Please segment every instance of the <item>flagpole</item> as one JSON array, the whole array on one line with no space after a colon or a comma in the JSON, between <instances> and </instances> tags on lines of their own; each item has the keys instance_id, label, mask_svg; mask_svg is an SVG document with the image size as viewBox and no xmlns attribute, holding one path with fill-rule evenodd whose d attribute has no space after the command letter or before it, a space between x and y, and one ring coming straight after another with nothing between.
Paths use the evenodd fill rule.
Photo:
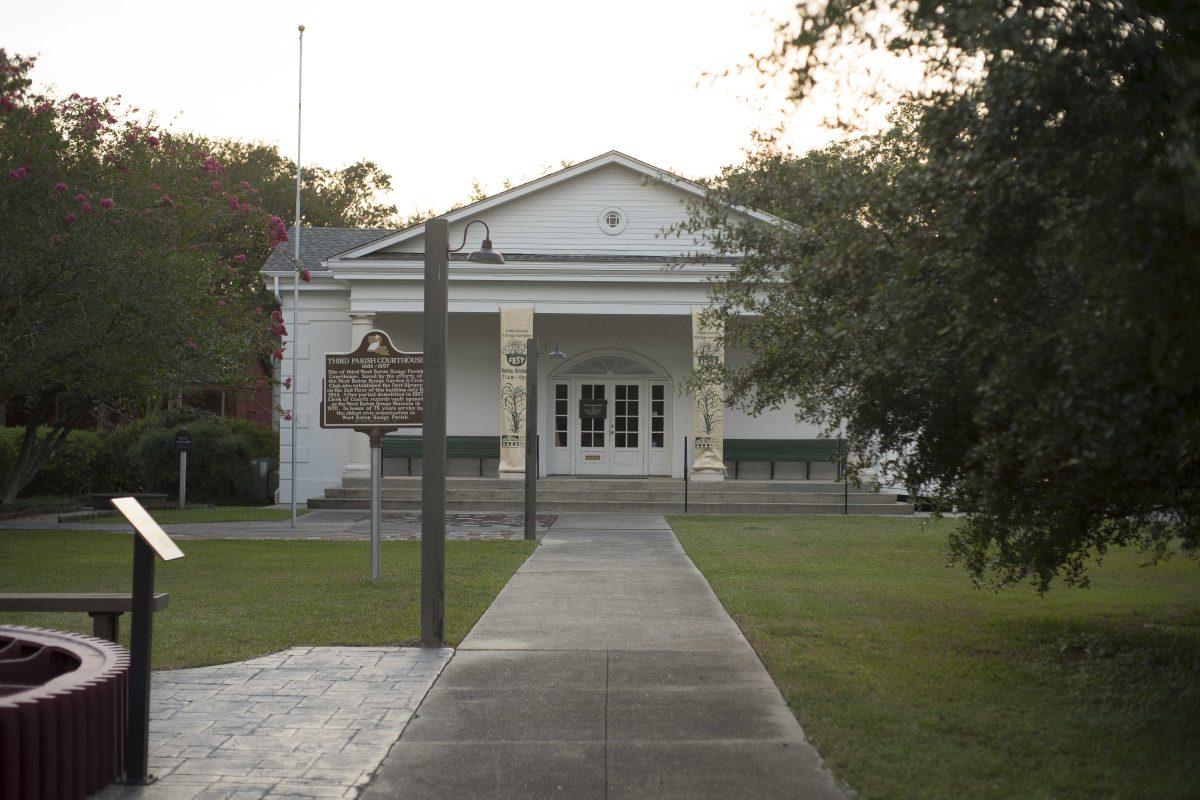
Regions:
<instances>
[{"instance_id":1,"label":"flagpole","mask_svg":"<svg viewBox=\"0 0 1200 800\"><path fill-rule=\"evenodd\" d=\"M299 56L298 79L296 180L294 238L294 256L296 263L294 271L293 292L293 322L290 339L292 368L291 373L291 385L292 395L290 429L291 433L290 460L291 519L290 528L295 529L297 524L297 419L299 414L298 399L298 390L299 386L297 353L299 338L299 286L303 267L300 260L301 216L301 179L302 173L301 154L302 89L303 53L303 41L304 25L299 25Z\"/></svg>"}]
</instances>

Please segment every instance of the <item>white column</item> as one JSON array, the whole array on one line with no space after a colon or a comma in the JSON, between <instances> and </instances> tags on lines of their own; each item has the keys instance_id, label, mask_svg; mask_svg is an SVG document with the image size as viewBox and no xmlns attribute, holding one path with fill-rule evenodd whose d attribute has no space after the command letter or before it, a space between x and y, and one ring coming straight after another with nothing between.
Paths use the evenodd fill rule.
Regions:
<instances>
[{"instance_id":1,"label":"white column","mask_svg":"<svg viewBox=\"0 0 1200 800\"><path fill-rule=\"evenodd\" d=\"M348 461L343 472L343 478L370 478L370 455L369 436L355 431L348 431L349 438L348 451ZM347 353L356 350L365 335L375 327L375 314L368 312L351 312L349 316L351 321L351 334Z\"/></svg>"},{"instance_id":2,"label":"white column","mask_svg":"<svg viewBox=\"0 0 1200 800\"><path fill-rule=\"evenodd\" d=\"M692 481L719 481L724 479L725 467L723 461L724 423L724 390L721 384L707 384L697 388L693 396L693 426ZM718 326L706 324L701 311L695 309L692 314L693 352L693 369L722 364L724 360L723 339L723 330Z\"/></svg>"},{"instance_id":3,"label":"white column","mask_svg":"<svg viewBox=\"0 0 1200 800\"><path fill-rule=\"evenodd\" d=\"M500 459L498 474L501 479L523 479L525 470L525 437L535 434L536 423L526 419L526 355L527 341L533 334L533 308L500 308Z\"/></svg>"}]
</instances>

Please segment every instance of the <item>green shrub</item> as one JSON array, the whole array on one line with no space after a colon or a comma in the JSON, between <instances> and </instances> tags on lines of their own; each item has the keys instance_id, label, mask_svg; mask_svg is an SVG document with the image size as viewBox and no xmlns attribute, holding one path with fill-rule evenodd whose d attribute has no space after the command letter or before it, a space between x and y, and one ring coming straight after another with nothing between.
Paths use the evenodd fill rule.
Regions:
<instances>
[{"instance_id":1,"label":"green shrub","mask_svg":"<svg viewBox=\"0 0 1200 800\"><path fill-rule=\"evenodd\" d=\"M133 448L147 431L159 429L169 429L172 433L179 428L199 421L212 422L217 417L202 409L183 407L166 411L161 411L132 421L111 430L104 435L101 448L97 455L96 473L98 482L103 488L99 491L149 491L144 479L141 466L133 454Z\"/></svg>"},{"instance_id":2,"label":"green shrub","mask_svg":"<svg viewBox=\"0 0 1200 800\"><path fill-rule=\"evenodd\" d=\"M6 486L9 472L16 459L19 452L20 444L24 429L13 427L0 428L0 486Z\"/></svg>"},{"instance_id":3,"label":"green shrub","mask_svg":"<svg viewBox=\"0 0 1200 800\"><path fill-rule=\"evenodd\" d=\"M42 467L22 492L22 496L49 495L64 495L77 496L97 490L99 480L94 468L101 445L102 435L91 431L74 431L69 434L56 455ZM19 453L25 430L24 426L0 428L0 486L6 485L11 470ZM40 437L49 434L49 429L44 427L39 430Z\"/></svg>"},{"instance_id":4,"label":"green shrub","mask_svg":"<svg viewBox=\"0 0 1200 800\"><path fill-rule=\"evenodd\" d=\"M95 466L102 444L103 434L86 430L77 430L69 433L58 451L38 472L22 493L27 496L50 495L84 495L94 491L101 491ZM49 428L44 428L38 432L43 436L49 433Z\"/></svg>"},{"instance_id":5,"label":"green shrub","mask_svg":"<svg viewBox=\"0 0 1200 800\"><path fill-rule=\"evenodd\" d=\"M245 438L234 433L218 421L200 420L187 425L193 442L188 454L188 497L197 501L225 504L237 503L241 500L251 477L251 447ZM144 432L130 451L131 458L137 463L146 490L174 494L178 492L179 456L174 444L174 438L179 426L150 428Z\"/></svg>"},{"instance_id":6,"label":"green shrub","mask_svg":"<svg viewBox=\"0 0 1200 800\"><path fill-rule=\"evenodd\" d=\"M279 433L271 427L248 420L225 418L220 421L234 433L246 439L250 447L252 457L263 457L278 459L279 455Z\"/></svg>"}]
</instances>

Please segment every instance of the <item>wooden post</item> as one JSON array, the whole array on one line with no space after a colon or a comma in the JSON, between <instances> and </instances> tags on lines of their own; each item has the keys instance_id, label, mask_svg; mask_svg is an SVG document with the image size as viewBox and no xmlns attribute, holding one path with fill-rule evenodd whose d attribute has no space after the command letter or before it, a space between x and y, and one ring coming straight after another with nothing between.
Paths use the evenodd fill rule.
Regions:
<instances>
[{"instance_id":1,"label":"wooden post","mask_svg":"<svg viewBox=\"0 0 1200 800\"><path fill-rule=\"evenodd\" d=\"M422 535L421 638L423 646L442 646L444 639L445 573L445 484L446 450L447 349L448 270L449 258L448 220L434 217L425 224L424 304L423 311L424 355L422 514Z\"/></svg>"}]
</instances>

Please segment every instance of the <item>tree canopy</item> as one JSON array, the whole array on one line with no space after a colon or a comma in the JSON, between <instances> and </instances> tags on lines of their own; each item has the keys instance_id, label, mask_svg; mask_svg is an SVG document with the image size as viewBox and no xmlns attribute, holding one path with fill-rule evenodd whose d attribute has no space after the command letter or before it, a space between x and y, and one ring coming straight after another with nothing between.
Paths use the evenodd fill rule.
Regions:
<instances>
[{"instance_id":1,"label":"tree canopy","mask_svg":"<svg viewBox=\"0 0 1200 800\"><path fill-rule=\"evenodd\" d=\"M256 186L236 178L203 141L177 136L141 122L114 102L74 95L60 100L31 92L29 74L33 61L0 51L0 214L7 232L0 240L0 397L20 405L30 414L27 433L3 497L10 501L80 418L101 403L113 405L167 394L193 382L240 382L252 357L277 352L284 329L263 310L263 286L257 270L274 245L287 239L283 220L255 203ZM51 434L39 437L38 424L50 423Z\"/></svg>"},{"instance_id":2,"label":"tree canopy","mask_svg":"<svg viewBox=\"0 0 1200 800\"><path fill-rule=\"evenodd\" d=\"M795 399L803 415L844 429L859 452L884 459L905 484L969 515L949 550L980 581L999 586L1028 580L1043 591L1056 578L1085 585L1089 561L1114 545L1138 544L1154 558L1200 545L1200 325L1200 4L1128 1L901 3L869 0L821 4L781 32L767 68L788 70L799 101L822 79L822 67L842 48L888 48L924 60L927 81L894 116L892 129L798 157L763 139L745 161L715 178L710 200L696 208L688 228L707 231L720 251L745 255L736 273L714 287L715 314L725 319L729 337L750 352L749 363L723 374L731 399L754 410ZM762 208L787 222L765 226L728 212L730 204Z\"/></svg>"}]
</instances>

